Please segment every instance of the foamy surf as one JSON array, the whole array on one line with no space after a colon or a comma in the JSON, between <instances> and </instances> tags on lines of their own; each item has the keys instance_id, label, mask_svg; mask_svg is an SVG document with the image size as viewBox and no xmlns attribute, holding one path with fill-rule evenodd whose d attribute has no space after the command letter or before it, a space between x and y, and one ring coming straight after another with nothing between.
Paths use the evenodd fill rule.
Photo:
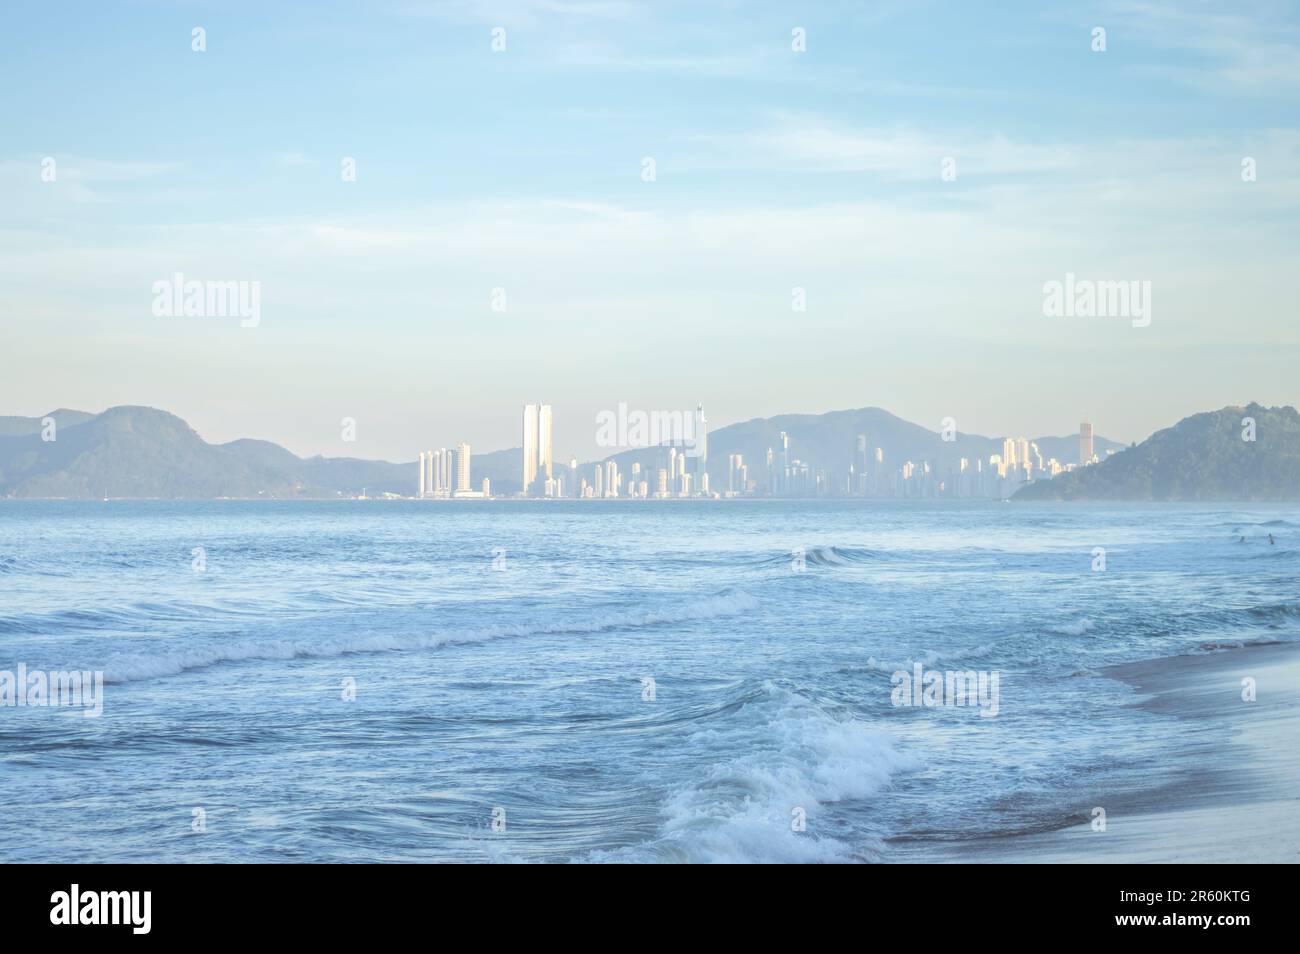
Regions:
<instances>
[{"instance_id":1,"label":"foamy surf","mask_svg":"<svg viewBox=\"0 0 1300 954\"><path fill-rule=\"evenodd\" d=\"M1073 636L1081 636L1093 630L1096 626L1091 619L1085 618L1059 623L1048 627L1049 631L1060 635Z\"/></svg>"},{"instance_id":2,"label":"foamy surf","mask_svg":"<svg viewBox=\"0 0 1300 954\"><path fill-rule=\"evenodd\" d=\"M706 766L698 777L674 790L664 802L661 835L650 843L617 851L596 853L589 861L667 861L719 863L858 862L875 860L882 850L879 840L844 837L831 815L885 791L896 773L921 769L921 762L897 748L894 737L851 717L838 718L801 696L769 682L736 713L745 722L735 727L711 725L700 729L690 739L682 758L692 765Z\"/></svg>"}]
</instances>

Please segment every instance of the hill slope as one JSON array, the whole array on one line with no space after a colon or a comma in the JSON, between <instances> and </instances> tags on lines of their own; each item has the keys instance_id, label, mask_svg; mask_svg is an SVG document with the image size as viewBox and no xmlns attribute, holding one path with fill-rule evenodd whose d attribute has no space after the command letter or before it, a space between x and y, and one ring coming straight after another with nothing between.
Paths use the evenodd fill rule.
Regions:
<instances>
[{"instance_id":1,"label":"hill slope","mask_svg":"<svg viewBox=\"0 0 1300 954\"><path fill-rule=\"evenodd\" d=\"M1253 404L1194 415L1097 465L1025 486L1013 497L1017 500L1118 500L1141 501L1224 500L1263 501L1300 500L1300 414L1290 406L1271 408ZM1255 441L1243 440L1244 417L1255 420Z\"/></svg>"},{"instance_id":2,"label":"hill slope","mask_svg":"<svg viewBox=\"0 0 1300 954\"><path fill-rule=\"evenodd\" d=\"M208 444L179 417L153 408L121 406L93 416L78 412L51 412L58 425L55 441L41 441L39 419L3 418L8 436L0 436L0 495L20 497L146 497L169 498L254 497L327 497L356 494L360 491L410 493L416 482L416 465L326 458L303 460L274 443L243 439L220 445Z\"/></svg>"}]
</instances>

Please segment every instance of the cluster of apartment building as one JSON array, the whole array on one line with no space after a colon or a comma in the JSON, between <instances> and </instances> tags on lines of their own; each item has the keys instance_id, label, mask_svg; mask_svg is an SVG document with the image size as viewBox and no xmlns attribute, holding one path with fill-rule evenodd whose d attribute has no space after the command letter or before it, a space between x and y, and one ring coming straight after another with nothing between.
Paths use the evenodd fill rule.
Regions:
<instances>
[{"instance_id":1,"label":"cluster of apartment building","mask_svg":"<svg viewBox=\"0 0 1300 954\"><path fill-rule=\"evenodd\" d=\"M453 449L443 448L419 452L419 480L417 497L422 498L480 498L490 496L490 481L485 477L479 490L473 490L471 483L471 447L467 442L461 442Z\"/></svg>"},{"instance_id":2,"label":"cluster of apartment building","mask_svg":"<svg viewBox=\"0 0 1300 954\"><path fill-rule=\"evenodd\" d=\"M697 405L692 421L691 438L656 447L657 466L651 468L634 461L625 473L612 457L581 469L576 458L571 457L566 468L555 466L553 458L553 413L550 405L530 404L523 407L521 492L523 496L534 497L594 499L623 498L642 499L711 496L707 471L707 422L701 406Z\"/></svg>"},{"instance_id":3,"label":"cluster of apartment building","mask_svg":"<svg viewBox=\"0 0 1300 954\"><path fill-rule=\"evenodd\" d=\"M1091 422L1083 422L1080 427L1079 464L1063 464L1054 457L1044 460L1038 444L1023 437L1003 439L1001 452L983 457L960 457L942 469L928 461L905 460L897 466L887 466L885 448L869 445L866 434L858 434L849 470L832 472L790 456L790 438L786 432L780 432L776 444L767 449L759 475L752 476L742 454L730 454L728 460L728 481L723 496L759 495L785 497L832 496L907 498L929 498L938 497L1007 499L1026 481L1055 477L1061 473L1097 462Z\"/></svg>"}]
</instances>

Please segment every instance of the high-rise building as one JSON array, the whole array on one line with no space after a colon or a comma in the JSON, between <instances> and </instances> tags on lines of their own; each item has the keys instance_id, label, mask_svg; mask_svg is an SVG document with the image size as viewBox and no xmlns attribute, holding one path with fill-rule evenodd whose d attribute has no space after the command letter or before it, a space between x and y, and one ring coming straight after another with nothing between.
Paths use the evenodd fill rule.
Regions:
<instances>
[{"instance_id":1,"label":"high-rise building","mask_svg":"<svg viewBox=\"0 0 1300 954\"><path fill-rule=\"evenodd\" d=\"M729 493L736 494L740 493L744 490L741 484L741 474L743 470L743 456L740 454L731 454L729 457L728 484L727 489Z\"/></svg>"},{"instance_id":2,"label":"high-rise building","mask_svg":"<svg viewBox=\"0 0 1300 954\"><path fill-rule=\"evenodd\" d=\"M455 453L455 488L456 492L471 491L471 449L469 443L462 442L457 445Z\"/></svg>"},{"instance_id":3,"label":"high-rise building","mask_svg":"<svg viewBox=\"0 0 1300 954\"><path fill-rule=\"evenodd\" d=\"M703 411L702 404L697 404L694 421L694 455L696 459L696 473L702 474L706 470L707 462L708 439L707 420Z\"/></svg>"},{"instance_id":4,"label":"high-rise building","mask_svg":"<svg viewBox=\"0 0 1300 954\"><path fill-rule=\"evenodd\" d=\"M526 496L531 495L537 477L539 408L537 404L527 404L523 406L522 423L522 450L521 493Z\"/></svg>"},{"instance_id":5,"label":"high-rise building","mask_svg":"<svg viewBox=\"0 0 1300 954\"><path fill-rule=\"evenodd\" d=\"M1093 426L1089 421L1084 421L1080 424L1079 445L1079 462L1080 466L1089 464L1094 456Z\"/></svg>"},{"instance_id":6,"label":"high-rise building","mask_svg":"<svg viewBox=\"0 0 1300 954\"><path fill-rule=\"evenodd\" d=\"M1016 441L1009 437L1003 439L1003 447L1000 459L1007 469L1014 469L1018 464L1016 453Z\"/></svg>"},{"instance_id":7,"label":"high-rise building","mask_svg":"<svg viewBox=\"0 0 1300 954\"><path fill-rule=\"evenodd\" d=\"M554 476L553 461L553 416L551 404L525 404L522 415L521 462L521 493L527 497L545 492L545 482Z\"/></svg>"},{"instance_id":8,"label":"high-rise building","mask_svg":"<svg viewBox=\"0 0 1300 954\"><path fill-rule=\"evenodd\" d=\"M548 479L553 476L553 462L552 405L544 404L539 407L538 419L537 470L543 478Z\"/></svg>"},{"instance_id":9,"label":"high-rise building","mask_svg":"<svg viewBox=\"0 0 1300 954\"><path fill-rule=\"evenodd\" d=\"M436 451L430 450L426 452L427 465L425 479L425 496L438 497L442 488L442 460L444 451L440 450Z\"/></svg>"}]
</instances>

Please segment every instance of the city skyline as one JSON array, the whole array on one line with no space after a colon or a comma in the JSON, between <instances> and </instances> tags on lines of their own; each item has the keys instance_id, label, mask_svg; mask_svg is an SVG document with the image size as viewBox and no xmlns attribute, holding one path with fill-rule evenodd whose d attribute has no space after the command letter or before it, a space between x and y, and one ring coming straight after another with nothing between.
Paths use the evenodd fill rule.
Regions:
<instances>
[{"instance_id":1,"label":"city skyline","mask_svg":"<svg viewBox=\"0 0 1300 954\"><path fill-rule=\"evenodd\" d=\"M619 427L613 428L613 414L599 422L603 430L618 435L619 445L608 454L583 462L571 455L567 468L553 469L553 410L550 405L533 403L522 406L520 447L497 453L519 452L521 480L517 491L496 496L561 499L652 499L837 496L842 497L930 497L1007 499L1024 484L1052 478L1101 461L1095 450L1092 422L1085 419L1079 424L1076 462L1043 454L1037 441L1022 436L1001 438L1001 452L958 456L944 467L940 456L908 455L898 464L884 445L872 445L866 432L856 435L853 461L845 468L790 456L790 433L781 430L752 473L743 453L727 452L726 474L719 490L712 485L708 468L709 425L701 403L686 417L679 412L641 412L619 405ZM491 497L488 477L482 480L482 491L473 491L469 444L460 443L453 455L446 450L420 452L416 498L449 499L468 496ZM649 467L635 459L624 473L617 460L631 452L649 452L654 458ZM959 437L955 420L948 417L938 435L943 442L955 443ZM636 438L629 438L628 418L637 417ZM453 467L456 474L454 489L446 474Z\"/></svg>"}]
</instances>

